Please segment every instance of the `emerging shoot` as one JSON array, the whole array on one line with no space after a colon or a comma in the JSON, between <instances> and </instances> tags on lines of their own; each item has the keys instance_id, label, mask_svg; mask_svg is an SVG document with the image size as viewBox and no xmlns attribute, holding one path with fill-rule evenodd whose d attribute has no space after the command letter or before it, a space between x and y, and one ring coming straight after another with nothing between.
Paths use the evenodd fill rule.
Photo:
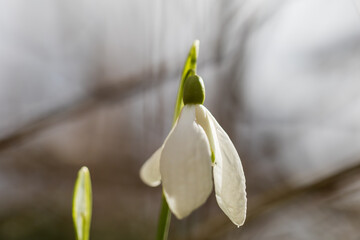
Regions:
<instances>
[{"instance_id":1,"label":"emerging shoot","mask_svg":"<svg viewBox=\"0 0 360 240\"><path fill-rule=\"evenodd\" d=\"M75 183L73 199L73 208L72 212L75 230L77 240L89 240L89 235L91 222L92 208L92 192L90 175L89 171L87 167L83 167L78 171L78 176Z\"/></svg>"}]
</instances>

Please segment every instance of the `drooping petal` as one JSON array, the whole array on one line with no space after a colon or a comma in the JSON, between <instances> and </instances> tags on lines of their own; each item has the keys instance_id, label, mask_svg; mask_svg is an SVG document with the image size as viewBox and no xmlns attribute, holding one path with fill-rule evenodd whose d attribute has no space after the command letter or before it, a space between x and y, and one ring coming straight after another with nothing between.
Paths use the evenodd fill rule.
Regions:
<instances>
[{"instance_id":1,"label":"drooping petal","mask_svg":"<svg viewBox=\"0 0 360 240\"><path fill-rule=\"evenodd\" d=\"M160 160L160 169L163 185L164 193L170 208L177 218L181 219L187 216L194 210L203 204L207 199L211 192L212 188L211 159L211 153L209 143L206 135L202 127L195 122L195 105L185 105L182 111L177 124L168 138L164 145Z\"/></svg>"},{"instance_id":2,"label":"drooping petal","mask_svg":"<svg viewBox=\"0 0 360 240\"><path fill-rule=\"evenodd\" d=\"M144 183L145 183L150 186L154 187L158 186L161 182L160 167L160 158L163 147L162 145L158 150L156 150L153 154L143 165L140 170L140 177Z\"/></svg>"},{"instance_id":3,"label":"drooping petal","mask_svg":"<svg viewBox=\"0 0 360 240\"><path fill-rule=\"evenodd\" d=\"M219 145L216 130L214 124L212 120L209 120L208 111L203 105L196 105L196 121L204 130L208 138L210 146L212 153L212 163L215 164L215 160L221 158L220 146Z\"/></svg>"},{"instance_id":4,"label":"drooping petal","mask_svg":"<svg viewBox=\"0 0 360 240\"><path fill-rule=\"evenodd\" d=\"M203 109L196 112L198 113L205 112L207 113L205 118L201 118L201 114L197 114L198 121L203 127L212 143L211 146L215 156L215 162L213 170L214 176L214 181L216 197L218 203L220 207L233 223L239 226L243 225L246 217L246 208L247 204L246 193L245 178L240 158L232 142L226 133L207 109L203 106L198 106Z\"/></svg>"},{"instance_id":5,"label":"drooping petal","mask_svg":"<svg viewBox=\"0 0 360 240\"><path fill-rule=\"evenodd\" d=\"M160 159L163 148L167 140L174 130L178 122L178 120L177 120L174 125L170 132L166 138L162 146L154 152L152 156L144 163L140 170L140 178L141 178L143 182L152 187L156 187L157 186L161 183L160 166Z\"/></svg>"}]
</instances>

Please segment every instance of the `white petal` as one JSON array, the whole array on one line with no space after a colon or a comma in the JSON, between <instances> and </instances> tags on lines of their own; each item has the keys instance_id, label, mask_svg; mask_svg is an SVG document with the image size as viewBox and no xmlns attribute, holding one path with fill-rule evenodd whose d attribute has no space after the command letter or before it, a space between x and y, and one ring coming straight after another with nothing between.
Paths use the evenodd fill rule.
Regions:
<instances>
[{"instance_id":1,"label":"white petal","mask_svg":"<svg viewBox=\"0 0 360 240\"><path fill-rule=\"evenodd\" d=\"M162 146L157 150L153 154L143 165L140 170L140 178L141 178L143 182L152 187L156 187L157 186L161 183L160 166L160 159L162 152L164 146L167 140L174 130L178 122L178 120L177 120L174 125L170 132L166 138Z\"/></svg>"},{"instance_id":2,"label":"white petal","mask_svg":"<svg viewBox=\"0 0 360 240\"><path fill-rule=\"evenodd\" d=\"M233 223L239 226L243 225L246 217L246 208L247 204L246 193L245 178L240 158L232 142L226 133L207 109L202 106L198 107L203 109L197 111L197 118L199 122L204 128L212 142L211 146L215 156L215 164L213 169L214 177L214 182L217 201L220 207ZM207 118L201 118L201 111L206 112Z\"/></svg>"},{"instance_id":3,"label":"white petal","mask_svg":"<svg viewBox=\"0 0 360 240\"><path fill-rule=\"evenodd\" d=\"M214 124L212 120L209 120L208 112L210 112L202 105L196 105L196 120L199 125L203 128L208 138L212 153L213 162L217 159L221 157L220 147L218 141L216 130Z\"/></svg>"},{"instance_id":4,"label":"white petal","mask_svg":"<svg viewBox=\"0 0 360 240\"><path fill-rule=\"evenodd\" d=\"M162 145L143 165L140 170L140 177L144 183L148 185L153 187L157 186L161 183L160 166L160 158L163 147Z\"/></svg>"},{"instance_id":5,"label":"white petal","mask_svg":"<svg viewBox=\"0 0 360 240\"><path fill-rule=\"evenodd\" d=\"M175 215L179 219L186 217L194 210L200 206L205 202L212 190L211 157L211 153L209 143L206 135L203 129L195 121L195 105L185 105L182 111L177 124L164 145L160 160L160 168L165 196L171 210Z\"/></svg>"}]
</instances>

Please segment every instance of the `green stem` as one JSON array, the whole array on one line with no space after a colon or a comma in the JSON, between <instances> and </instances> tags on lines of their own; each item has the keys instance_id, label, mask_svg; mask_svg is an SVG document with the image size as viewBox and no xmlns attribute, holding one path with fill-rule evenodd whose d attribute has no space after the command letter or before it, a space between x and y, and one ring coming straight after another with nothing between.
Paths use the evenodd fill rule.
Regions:
<instances>
[{"instance_id":1,"label":"green stem","mask_svg":"<svg viewBox=\"0 0 360 240\"><path fill-rule=\"evenodd\" d=\"M165 197L163 193L162 196L162 206L161 206L159 218L158 223L157 235L156 240L167 240L168 236L169 229L171 218L171 213L170 211Z\"/></svg>"},{"instance_id":2,"label":"green stem","mask_svg":"<svg viewBox=\"0 0 360 240\"><path fill-rule=\"evenodd\" d=\"M177 98L175 106L173 122L172 126L174 126L180 114L182 107L184 106L183 101L183 91L184 85L186 78L196 73L197 61L198 54L199 48L199 41L195 40L190 50L184 66L179 86ZM171 218L171 213L164 194L162 194L162 203L159 216L157 233L156 240L167 240Z\"/></svg>"},{"instance_id":3,"label":"green stem","mask_svg":"<svg viewBox=\"0 0 360 240\"><path fill-rule=\"evenodd\" d=\"M173 121L173 125L175 124L177 119L180 114L182 107L184 106L183 101L183 89L186 78L196 73L197 61L198 54L199 50L199 40L195 40L188 54L188 56L184 65L184 66L178 91L177 98L175 106Z\"/></svg>"}]
</instances>

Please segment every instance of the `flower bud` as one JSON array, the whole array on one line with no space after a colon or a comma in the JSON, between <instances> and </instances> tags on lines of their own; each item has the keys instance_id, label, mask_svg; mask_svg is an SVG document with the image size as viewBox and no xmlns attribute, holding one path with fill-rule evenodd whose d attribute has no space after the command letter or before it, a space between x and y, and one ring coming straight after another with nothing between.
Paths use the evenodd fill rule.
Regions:
<instances>
[{"instance_id":1,"label":"flower bud","mask_svg":"<svg viewBox=\"0 0 360 240\"><path fill-rule=\"evenodd\" d=\"M79 170L75 185L73 199L73 213L72 211L76 235L76 240L89 240L89 235L91 222L92 208L92 192L90 175L89 171L87 167L83 167Z\"/></svg>"}]
</instances>

